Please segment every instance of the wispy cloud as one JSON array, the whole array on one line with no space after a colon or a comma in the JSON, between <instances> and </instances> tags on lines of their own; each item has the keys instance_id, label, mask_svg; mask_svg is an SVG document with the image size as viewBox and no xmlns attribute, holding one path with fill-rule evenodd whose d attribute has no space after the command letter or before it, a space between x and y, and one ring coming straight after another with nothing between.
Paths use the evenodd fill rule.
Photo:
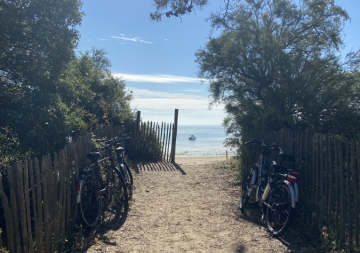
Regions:
<instances>
[{"instance_id":1,"label":"wispy cloud","mask_svg":"<svg viewBox=\"0 0 360 253\"><path fill-rule=\"evenodd\" d=\"M194 100L202 101L206 101L207 104L209 99L205 96L196 95L181 93L172 93L160 91L156 91L145 89L141 89L133 87L127 87L134 92L133 93L133 94L135 98L143 99L146 98L152 98L156 99L160 98L167 99L185 99L183 98Z\"/></svg>"},{"instance_id":2,"label":"wispy cloud","mask_svg":"<svg viewBox=\"0 0 360 253\"><path fill-rule=\"evenodd\" d=\"M219 105L209 110L209 99L205 96L192 95L192 94L177 93L161 92L144 89L140 89L132 87L127 87L133 91L134 97L131 103L131 107L142 112L143 120L155 121L159 122L163 121L168 122L173 122L173 117L174 109L179 109L180 116L178 121L182 124L195 125L220 125L224 116L224 105Z\"/></svg>"},{"instance_id":3,"label":"wispy cloud","mask_svg":"<svg viewBox=\"0 0 360 253\"><path fill-rule=\"evenodd\" d=\"M123 78L125 81L130 82L136 82L157 83L199 83L201 82L199 78L189 77L185 76L165 75L162 74L146 75L129 74L123 73L114 73L113 76L117 78Z\"/></svg>"},{"instance_id":4,"label":"wispy cloud","mask_svg":"<svg viewBox=\"0 0 360 253\"><path fill-rule=\"evenodd\" d=\"M144 40L143 38L139 37L130 37L123 35L125 34L121 34L118 36L109 36L112 38L117 40L128 41L144 43L151 44L154 42Z\"/></svg>"},{"instance_id":5,"label":"wispy cloud","mask_svg":"<svg viewBox=\"0 0 360 253\"><path fill-rule=\"evenodd\" d=\"M187 89L185 90L180 90L183 92L187 92L196 93L203 92L203 90L197 90L191 89Z\"/></svg>"}]
</instances>

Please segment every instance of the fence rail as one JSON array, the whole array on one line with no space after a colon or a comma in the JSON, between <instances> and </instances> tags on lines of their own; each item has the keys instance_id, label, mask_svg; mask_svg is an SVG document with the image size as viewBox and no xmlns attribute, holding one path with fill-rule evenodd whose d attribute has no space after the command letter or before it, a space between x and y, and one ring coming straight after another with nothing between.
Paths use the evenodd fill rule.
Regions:
<instances>
[{"instance_id":1,"label":"fence rail","mask_svg":"<svg viewBox=\"0 0 360 253\"><path fill-rule=\"evenodd\" d=\"M77 211L75 185L79 178L79 170L91 163L86 157L93 147L91 141L92 136L89 132L70 143L63 149L56 153L44 156L40 159L18 161L12 166L7 166L5 173L0 174L0 225L1 229L0 240L0 247L5 247L11 252L62 252L62 247L64 243L73 233L77 218ZM140 112L138 112L138 118L134 125L136 129L128 129L127 132L135 131L130 141L123 142L129 155L133 158L143 157L160 160L175 160L175 152L171 152L174 140L171 136L176 139L176 125L163 123L159 124L140 121ZM110 126L94 130L95 138L110 138L116 136L120 136L125 133L124 126Z\"/></svg>"},{"instance_id":2,"label":"fence rail","mask_svg":"<svg viewBox=\"0 0 360 253\"><path fill-rule=\"evenodd\" d=\"M334 136L296 132L288 130L283 130L276 133L257 134L250 131L243 131L243 140L249 140L255 137L259 137L269 144L276 143L284 148L285 152L294 155L296 161L288 166L301 171L300 192L300 198L299 207L306 212L306 222L310 225L314 225L321 229L326 227L328 232L333 231L336 235L338 241L342 244L346 244L352 251L357 252L360 250L359 245L359 223L360 219L359 215L360 191L359 187L360 181L360 144L356 142L342 140ZM254 163L259 150L254 147L244 147L245 158L244 165L249 166Z\"/></svg>"}]
</instances>

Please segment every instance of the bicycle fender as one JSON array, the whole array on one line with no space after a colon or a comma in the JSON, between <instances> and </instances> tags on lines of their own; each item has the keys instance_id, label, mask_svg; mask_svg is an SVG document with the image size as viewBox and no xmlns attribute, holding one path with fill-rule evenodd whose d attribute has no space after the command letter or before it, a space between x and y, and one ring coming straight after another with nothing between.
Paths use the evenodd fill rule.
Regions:
<instances>
[{"instance_id":1,"label":"bicycle fender","mask_svg":"<svg viewBox=\"0 0 360 253\"><path fill-rule=\"evenodd\" d=\"M290 191L291 197L291 205L294 209L296 207L295 196L295 191L293 185L286 180L284 180L284 184L285 182L288 186Z\"/></svg>"},{"instance_id":2,"label":"bicycle fender","mask_svg":"<svg viewBox=\"0 0 360 253\"><path fill-rule=\"evenodd\" d=\"M293 185L295 193L295 202L298 202L299 198L299 194L298 185L296 181Z\"/></svg>"}]
</instances>

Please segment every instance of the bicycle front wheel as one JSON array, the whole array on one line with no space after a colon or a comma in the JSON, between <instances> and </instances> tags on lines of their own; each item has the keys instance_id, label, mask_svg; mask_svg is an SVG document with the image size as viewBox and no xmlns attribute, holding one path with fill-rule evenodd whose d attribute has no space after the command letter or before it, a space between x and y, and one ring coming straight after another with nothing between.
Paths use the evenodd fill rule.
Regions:
<instances>
[{"instance_id":1,"label":"bicycle front wheel","mask_svg":"<svg viewBox=\"0 0 360 253\"><path fill-rule=\"evenodd\" d=\"M122 213L126 215L128 211L129 207L129 202L127 188L125 181L122 175L119 170L115 167L113 167L111 173L111 185L110 190L111 188L111 193L114 198L115 203Z\"/></svg>"},{"instance_id":2,"label":"bicycle front wheel","mask_svg":"<svg viewBox=\"0 0 360 253\"><path fill-rule=\"evenodd\" d=\"M275 236L279 236L282 235L290 223L294 210L294 209L291 205L291 196L290 191L288 187L284 182L272 190L267 209L266 215L266 219L267 227L271 234Z\"/></svg>"},{"instance_id":3,"label":"bicycle front wheel","mask_svg":"<svg viewBox=\"0 0 360 253\"><path fill-rule=\"evenodd\" d=\"M242 190L240 200L240 204L239 206L241 211L243 212L245 208L248 203L252 204L256 203L256 191L255 189L251 189L250 191L251 185L251 183L253 175L255 172L253 168L249 168L245 173L243 177L242 184Z\"/></svg>"},{"instance_id":4,"label":"bicycle front wheel","mask_svg":"<svg viewBox=\"0 0 360 253\"><path fill-rule=\"evenodd\" d=\"M102 198L97 194L101 189L101 184L97 179L94 173L91 172L86 174L83 178L80 189L80 202L79 204L80 214L84 223L89 227L93 227L96 226L100 218L102 210Z\"/></svg>"}]
</instances>

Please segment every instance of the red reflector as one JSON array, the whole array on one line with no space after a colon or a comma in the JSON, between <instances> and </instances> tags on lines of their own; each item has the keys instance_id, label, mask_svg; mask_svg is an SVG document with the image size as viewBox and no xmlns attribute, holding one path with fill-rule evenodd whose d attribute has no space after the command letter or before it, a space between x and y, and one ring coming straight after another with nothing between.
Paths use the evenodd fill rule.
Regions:
<instances>
[{"instance_id":1,"label":"red reflector","mask_svg":"<svg viewBox=\"0 0 360 253\"><path fill-rule=\"evenodd\" d=\"M300 179L300 173L298 172L291 172L290 175L294 176L298 179Z\"/></svg>"},{"instance_id":2,"label":"red reflector","mask_svg":"<svg viewBox=\"0 0 360 253\"><path fill-rule=\"evenodd\" d=\"M291 175L288 175L286 180L290 183L295 183L296 181L296 177Z\"/></svg>"},{"instance_id":3,"label":"red reflector","mask_svg":"<svg viewBox=\"0 0 360 253\"><path fill-rule=\"evenodd\" d=\"M75 191L78 192L80 191L80 184L78 183L79 184L75 184Z\"/></svg>"}]
</instances>

